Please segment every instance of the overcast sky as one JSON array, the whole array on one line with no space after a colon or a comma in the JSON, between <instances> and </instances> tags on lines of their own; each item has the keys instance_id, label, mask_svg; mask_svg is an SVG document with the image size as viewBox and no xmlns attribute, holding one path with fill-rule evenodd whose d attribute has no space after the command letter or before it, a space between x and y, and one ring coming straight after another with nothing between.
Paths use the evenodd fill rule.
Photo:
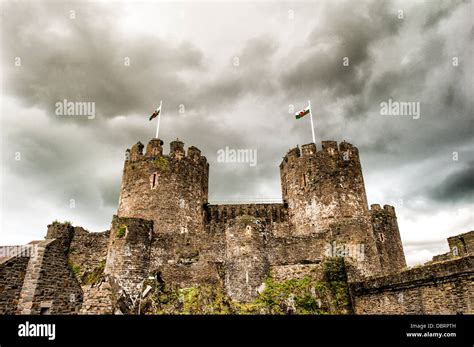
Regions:
<instances>
[{"instance_id":1,"label":"overcast sky","mask_svg":"<svg viewBox=\"0 0 474 347\"><path fill-rule=\"evenodd\" d=\"M309 119L294 120L290 104L297 110L312 100L317 140L347 140L359 148L369 202L395 205L407 260L411 266L448 250L445 238L474 229L473 205L474 175L473 106L473 8L473 1L378 1L320 2L274 2L98 3L2 3L1 211L0 244L21 244L43 237L51 220L69 220L92 231L107 230L117 207L125 149L139 140L146 144L155 134L155 123L147 119L162 98L163 108L160 135L168 152L169 142L178 138L201 149L210 163L210 201L272 199L281 198L278 164L288 149L312 141ZM217 163L217 150L227 147L238 149L257 149L258 165ZM95 102L96 117L56 115L55 103L62 100ZM389 100L420 102L420 117L382 115L380 104ZM342 65L344 57L349 58L349 66ZM184 105L184 113L179 113L179 105Z\"/></svg>"}]
</instances>

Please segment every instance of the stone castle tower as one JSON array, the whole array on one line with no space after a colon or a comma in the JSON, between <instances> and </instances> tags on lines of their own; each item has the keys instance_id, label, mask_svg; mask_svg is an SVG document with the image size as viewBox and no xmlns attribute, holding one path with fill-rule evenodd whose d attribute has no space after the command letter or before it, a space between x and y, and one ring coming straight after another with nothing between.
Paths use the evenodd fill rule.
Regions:
<instances>
[{"instance_id":1,"label":"stone castle tower","mask_svg":"<svg viewBox=\"0 0 474 347\"><path fill-rule=\"evenodd\" d=\"M112 221L110 230L93 234L80 227L54 221L49 227L45 241L34 241L22 248L7 252L0 246L0 313L12 314L85 313L139 313L143 297L153 290L155 299L164 290L195 290L197 286L218 289L220 296L239 304L252 304L269 283L305 283L309 280L330 291L317 291L315 286L311 287L311 300L319 300L318 307L327 313L472 313L474 230L448 239L451 252L434 257L432 262L424 266L407 269L395 212L392 206L375 204L368 208L361 165L357 148L346 142L323 141L320 149L314 143L291 149L284 157L280 165L282 203L221 205L208 203L209 164L198 148L190 146L186 152L181 141L172 141L168 155L163 153L163 141L153 138L145 147L139 142L126 152L118 210ZM340 297L330 283L334 277L328 276L328 264L340 263L343 257L343 279L350 297L341 312L335 304ZM291 292L282 304L291 313Z\"/></svg>"},{"instance_id":2,"label":"stone castle tower","mask_svg":"<svg viewBox=\"0 0 474 347\"><path fill-rule=\"evenodd\" d=\"M382 270L378 254L369 211L360 161L357 148L346 142L342 142L339 146L335 141L322 141L322 149L318 151L314 143L303 145L301 149L295 148L289 151L280 165L283 200L287 204L291 232L295 235L306 235L321 238L327 244L344 246L349 245L362 254L353 264L365 275L374 275ZM397 248L405 267L401 239Z\"/></svg>"},{"instance_id":3,"label":"stone castle tower","mask_svg":"<svg viewBox=\"0 0 474 347\"><path fill-rule=\"evenodd\" d=\"M198 148L191 147L185 152L182 141L171 141L169 154L163 154L163 141L152 138L143 154L144 145L139 142L126 153L118 211L113 220L105 272L115 279L121 288L130 293L136 293L143 279L152 274L161 280L183 286L199 283L223 283L233 299L244 301L252 298L270 273L288 274L300 265L317 268L325 257L342 256L353 266L349 275L353 280L364 276L399 270L406 266L393 207L387 206L382 209L378 206L368 209L362 171L357 148L345 142L324 141L320 150L313 143L289 150L280 166L283 204L261 204L215 205L208 204L208 188L209 164Z\"/></svg>"}]
</instances>

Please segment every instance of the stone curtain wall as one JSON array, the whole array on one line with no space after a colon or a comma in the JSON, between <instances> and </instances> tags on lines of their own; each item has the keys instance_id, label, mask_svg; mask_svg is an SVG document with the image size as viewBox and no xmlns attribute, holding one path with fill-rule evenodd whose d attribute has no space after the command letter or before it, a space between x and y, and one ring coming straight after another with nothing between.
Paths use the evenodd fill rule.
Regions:
<instances>
[{"instance_id":1,"label":"stone curtain wall","mask_svg":"<svg viewBox=\"0 0 474 347\"><path fill-rule=\"evenodd\" d=\"M351 289L355 314L450 314L465 313L474 314L474 255L464 257L425 266L404 271L400 273L372 279L362 282L352 284Z\"/></svg>"}]
</instances>

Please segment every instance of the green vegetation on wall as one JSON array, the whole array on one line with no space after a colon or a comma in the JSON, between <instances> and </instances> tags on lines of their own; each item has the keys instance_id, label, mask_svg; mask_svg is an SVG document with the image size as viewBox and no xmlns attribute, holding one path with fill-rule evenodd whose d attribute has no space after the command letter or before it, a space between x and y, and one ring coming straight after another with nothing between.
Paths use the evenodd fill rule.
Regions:
<instances>
[{"instance_id":1,"label":"green vegetation on wall","mask_svg":"<svg viewBox=\"0 0 474 347\"><path fill-rule=\"evenodd\" d=\"M141 303L141 312L145 314L345 314L350 313L350 300L344 263L343 258L329 258L323 265L324 272L323 279L319 280L309 277L295 278L279 282L270 277L266 281L263 289L254 301L246 303L234 302L226 295L222 285L202 285L186 288L170 287L165 285L157 286L150 293Z\"/></svg>"}]
</instances>

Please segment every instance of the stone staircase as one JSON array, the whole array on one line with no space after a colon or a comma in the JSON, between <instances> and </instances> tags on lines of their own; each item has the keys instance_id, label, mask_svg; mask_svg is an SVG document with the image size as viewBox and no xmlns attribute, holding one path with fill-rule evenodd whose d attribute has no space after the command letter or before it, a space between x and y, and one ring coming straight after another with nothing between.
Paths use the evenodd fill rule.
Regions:
<instances>
[{"instance_id":1,"label":"stone staircase","mask_svg":"<svg viewBox=\"0 0 474 347\"><path fill-rule=\"evenodd\" d=\"M26 271L26 273L21 291L16 314L37 314L40 312L34 312L33 307L33 300L40 279L42 264L46 248L53 240L46 240L44 241L33 241L28 244L35 246L36 248L36 253L31 256Z\"/></svg>"}]
</instances>

